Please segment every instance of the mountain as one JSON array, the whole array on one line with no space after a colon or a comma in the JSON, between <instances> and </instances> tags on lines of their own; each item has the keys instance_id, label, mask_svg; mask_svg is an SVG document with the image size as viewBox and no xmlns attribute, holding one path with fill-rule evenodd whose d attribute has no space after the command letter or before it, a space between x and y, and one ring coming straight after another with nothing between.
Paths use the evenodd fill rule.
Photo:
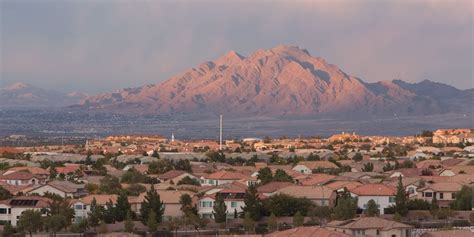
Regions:
<instances>
[{"instance_id":1,"label":"mountain","mask_svg":"<svg viewBox=\"0 0 474 237\"><path fill-rule=\"evenodd\" d=\"M336 66L328 63L324 59L311 56L307 50L291 46L279 46L274 48L265 50L261 49L246 57L232 51L213 61L203 63L163 82L158 84L120 90L112 93L106 93L86 98L83 102L74 108L124 113L169 115L178 114L193 116L202 116L220 114L230 115L235 117L256 116L336 116L355 115L353 116L416 115L455 112L444 100L454 100L464 93L467 99L474 99L472 91L466 92L447 85L426 81L413 84L398 80L368 83L356 77L348 75Z\"/></svg>"},{"instance_id":2,"label":"mountain","mask_svg":"<svg viewBox=\"0 0 474 237\"><path fill-rule=\"evenodd\" d=\"M57 107L66 106L79 103L79 102L87 97L87 95L80 93L73 93L65 94L57 91L47 90L33 86L29 84L19 82L0 89L0 107L6 108L4 107L16 108L20 107L24 108L37 107Z\"/></svg>"}]
</instances>

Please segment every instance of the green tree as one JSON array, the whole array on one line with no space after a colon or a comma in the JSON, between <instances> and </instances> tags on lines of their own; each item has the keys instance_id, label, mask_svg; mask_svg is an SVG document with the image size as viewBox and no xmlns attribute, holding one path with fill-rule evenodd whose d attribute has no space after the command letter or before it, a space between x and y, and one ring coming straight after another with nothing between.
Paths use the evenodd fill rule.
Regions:
<instances>
[{"instance_id":1,"label":"green tree","mask_svg":"<svg viewBox=\"0 0 474 237\"><path fill-rule=\"evenodd\" d=\"M320 156L311 152L306 159L308 161L318 161L322 159L319 157Z\"/></svg>"},{"instance_id":2,"label":"green tree","mask_svg":"<svg viewBox=\"0 0 474 237\"><path fill-rule=\"evenodd\" d=\"M9 237L13 236L14 232L14 229L11 224L7 222L7 224L6 222L3 228L2 237Z\"/></svg>"},{"instance_id":3,"label":"green tree","mask_svg":"<svg viewBox=\"0 0 474 237\"><path fill-rule=\"evenodd\" d=\"M158 151L156 150L157 149L153 150L153 152L151 156L151 157L160 158L159 155Z\"/></svg>"},{"instance_id":4,"label":"green tree","mask_svg":"<svg viewBox=\"0 0 474 237\"><path fill-rule=\"evenodd\" d=\"M380 213L380 211L376 202L372 199L368 201L367 205L367 209L365 211L366 216L372 217L374 216L378 216Z\"/></svg>"},{"instance_id":5,"label":"green tree","mask_svg":"<svg viewBox=\"0 0 474 237\"><path fill-rule=\"evenodd\" d=\"M433 195L432 201L430 205L430 212L433 216L437 216L437 215L439 208L438 202L436 196L437 195Z\"/></svg>"},{"instance_id":6,"label":"green tree","mask_svg":"<svg viewBox=\"0 0 474 237\"><path fill-rule=\"evenodd\" d=\"M291 216L295 215L298 210L302 215L306 215L309 210L315 206L314 202L306 198L296 198L288 195L282 194L277 194L265 199L264 204L264 208L267 213L271 212L278 216Z\"/></svg>"},{"instance_id":7,"label":"green tree","mask_svg":"<svg viewBox=\"0 0 474 237\"><path fill-rule=\"evenodd\" d=\"M103 217L103 211L102 207L97 205L97 202L95 197L94 197L91 203L90 207L90 211L88 214L88 221L90 226L94 228L95 231L96 229L96 227L99 226L100 222L100 221Z\"/></svg>"},{"instance_id":8,"label":"green tree","mask_svg":"<svg viewBox=\"0 0 474 237\"><path fill-rule=\"evenodd\" d=\"M188 217L191 215L197 215L197 211L196 207L192 204L192 199L190 195L185 193L186 194L181 195L180 200L181 208L180 208L186 217Z\"/></svg>"},{"instance_id":9,"label":"green tree","mask_svg":"<svg viewBox=\"0 0 474 237\"><path fill-rule=\"evenodd\" d=\"M155 212L156 216L156 221L157 223L161 223L162 217L164 213L165 208L163 203L160 198L160 196L155 189L153 185L152 185L149 191L146 193L145 198L141 206L140 213L142 218L141 218L143 223L146 224L149 213L152 209Z\"/></svg>"},{"instance_id":10,"label":"green tree","mask_svg":"<svg viewBox=\"0 0 474 237\"><path fill-rule=\"evenodd\" d=\"M273 181L282 182L293 182L293 178L289 175L283 170L279 169L277 169L273 178Z\"/></svg>"},{"instance_id":11,"label":"green tree","mask_svg":"<svg viewBox=\"0 0 474 237\"><path fill-rule=\"evenodd\" d=\"M108 200L110 201L107 201L104 209L103 216L103 221L108 224L115 223L116 219L115 211L116 209L114 205L113 204L112 200Z\"/></svg>"},{"instance_id":12,"label":"green tree","mask_svg":"<svg viewBox=\"0 0 474 237\"><path fill-rule=\"evenodd\" d=\"M245 213L244 216L243 225L245 230L247 234L250 234L254 232L255 226L255 222L251 217L250 213Z\"/></svg>"},{"instance_id":13,"label":"green tree","mask_svg":"<svg viewBox=\"0 0 474 237\"><path fill-rule=\"evenodd\" d=\"M357 198L352 198L350 194L350 193L345 191L337 200L337 204L334 209L334 214L336 219L341 220L347 220L355 217L356 215L358 206L357 205Z\"/></svg>"},{"instance_id":14,"label":"green tree","mask_svg":"<svg viewBox=\"0 0 474 237\"><path fill-rule=\"evenodd\" d=\"M71 206L70 205L68 200L58 199L53 199L53 202L49 203L50 211L50 215L59 215L64 216L65 220L65 224L64 228L67 230L68 227L72 225L72 221L74 217L75 212Z\"/></svg>"},{"instance_id":15,"label":"green tree","mask_svg":"<svg viewBox=\"0 0 474 237\"><path fill-rule=\"evenodd\" d=\"M217 195L216 193L216 200L214 203L213 210L212 214L213 212L214 219L216 223L222 223L226 222L227 214L226 212L227 208L227 207L224 200L224 196L218 193Z\"/></svg>"},{"instance_id":16,"label":"green tree","mask_svg":"<svg viewBox=\"0 0 474 237\"><path fill-rule=\"evenodd\" d=\"M105 177L100 180L99 192L103 194L117 194L121 192L122 187L118 178L108 175L105 176Z\"/></svg>"},{"instance_id":17,"label":"green tree","mask_svg":"<svg viewBox=\"0 0 474 237\"><path fill-rule=\"evenodd\" d=\"M49 169L49 173L50 179L55 179L58 175L58 173L55 167L56 166L51 166Z\"/></svg>"},{"instance_id":18,"label":"green tree","mask_svg":"<svg viewBox=\"0 0 474 237\"><path fill-rule=\"evenodd\" d=\"M460 191L456 193L455 200L451 203L451 207L456 210L472 210L474 197L474 193L473 188L464 185Z\"/></svg>"},{"instance_id":19,"label":"green tree","mask_svg":"<svg viewBox=\"0 0 474 237\"><path fill-rule=\"evenodd\" d=\"M128 211L126 215L124 226L125 230L125 232L129 233L133 233L134 229L134 223L132 217L131 211Z\"/></svg>"},{"instance_id":20,"label":"green tree","mask_svg":"<svg viewBox=\"0 0 474 237\"><path fill-rule=\"evenodd\" d=\"M58 232L66 226L66 219L63 215L55 214L56 215L47 216L44 220L44 226L46 230L47 231L51 232L53 237L55 237L57 232Z\"/></svg>"},{"instance_id":21,"label":"green tree","mask_svg":"<svg viewBox=\"0 0 474 237\"><path fill-rule=\"evenodd\" d=\"M363 168L362 169L363 172L372 172L374 168L374 166L370 161L369 163L365 163Z\"/></svg>"},{"instance_id":22,"label":"green tree","mask_svg":"<svg viewBox=\"0 0 474 237\"><path fill-rule=\"evenodd\" d=\"M147 223L146 225L148 228L149 232L153 233L157 231L158 224L157 221L156 215L154 211L152 210L151 210L147 219Z\"/></svg>"},{"instance_id":23,"label":"green tree","mask_svg":"<svg viewBox=\"0 0 474 237\"><path fill-rule=\"evenodd\" d=\"M352 160L357 161L355 162L362 161L363 157L361 153L357 152L353 157Z\"/></svg>"},{"instance_id":24,"label":"green tree","mask_svg":"<svg viewBox=\"0 0 474 237\"><path fill-rule=\"evenodd\" d=\"M82 233L86 232L89 226L88 223L87 219L83 219L76 223L71 226L71 232L76 233Z\"/></svg>"},{"instance_id":25,"label":"green tree","mask_svg":"<svg viewBox=\"0 0 474 237\"><path fill-rule=\"evenodd\" d=\"M272 181L273 179L273 175L271 169L267 167L263 168L261 168L258 172L258 173L257 177L261 184L266 184Z\"/></svg>"},{"instance_id":26,"label":"green tree","mask_svg":"<svg viewBox=\"0 0 474 237\"><path fill-rule=\"evenodd\" d=\"M399 176L398 182L396 195L395 198L395 212L400 214L402 216L406 216L408 212L408 208L407 201L408 203L407 194L403 185L401 176Z\"/></svg>"},{"instance_id":27,"label":"green tree","mask_svg":"<svg viewBox=\"0 0 474 237\"><path fill-rule=\"evenodd\" d=\"M270 217L268 219L268 224L267 222L269 232L272 232L277 231L278 227L278 224L277 219L275 215L276 214L271 213Z\"/></svg>"},{"instance_id":28,"label":"green tree","mask_svg":"<svg viewBox=\"0 0 474 237\"><path fill-rule=\"evenodd\" d=\"M300 226L302 226L304 223L304 216L298 211L293 217L293 225L297 227Z\"/></svg>"},{"instance_id":29,"label":"green tree","mask_svg":"<svg viewBox=\"0 0 474 237\"><path fill-rule=\"evenodd\" d=\"M21 214L18 225L20 229L28 233L30 237L32 237L33 233L35 233L41 230L43 223L43 219L39 210L26 210Z\"/></svg>"},{"instance_id":30,"label":"green tree","mask_svg":"<svg viewBox=\"0 0 474 237\"><path fill-rule=\"evenodd\" d=\"M1 186L0 187L0 200L4 200L12 198L13 196L8 190Z\"/></svg>"},{"instance_id":31,"label":"green tree","mask_svg":"<svg viewBox=\"0 0 474 237\"><path fill-rule=\"evenodd\" d=\"M247 189L245 194L244 197L244 201L245 205L242 208L243 213L249 213L251 217L254 221L257 221L261 219L261 215L263 207L262 201L259 198L256 187L255 185L250 185Z\"/></svg>"},{"instance_id":32,"label":"green tree","mask_svg":"<svg viewBox=\"0 0 474 237\"><path fill-rule=\"evenodd\" d=\"M177 185L186 185L186 184L188 185L201 186L200 182L196 179L188 177L190 176L186 176L183 178L179 181L178 181Z\"/></svg>"},{"instance_id":33,"label":"green tree","mask_svg":"<svg viewBox=\"0 0 474 237\"><path fill-rule=\"evenodd\" d=\"M128 203L128 198L125 192L121 192L117 199L115 215L116 220L120 222L124 220L127 216L127 215L131 210L131 206L129 202Z\"/></svg>"}]
</instances>

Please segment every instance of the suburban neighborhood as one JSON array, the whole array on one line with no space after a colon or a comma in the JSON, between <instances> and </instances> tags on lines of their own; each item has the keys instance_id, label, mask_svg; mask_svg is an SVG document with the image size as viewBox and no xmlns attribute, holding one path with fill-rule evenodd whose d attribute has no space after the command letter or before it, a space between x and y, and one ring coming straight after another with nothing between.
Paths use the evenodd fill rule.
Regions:
<instances>
[{"instance_id":1,"label":"suburban neighborhood","mask_svg":"<svg viewBox=\"0 0 474 237\"><path fill-rule=\"evenodd\" d=\"M440 236L474 236L474 133L472 129L439 129L405 137L366 136L344 132L325 138L247 138L239 140L178 140L173 134L170 138L154 135L118 135L88 140L83 145L69 144L20 147L0 147L0 219L3 236L32 235L46 233L56 236L73 233L83 236L111 233L133 233L139 236L212 236L218 235L289 236L419 237Z\"/></svg>"}]
</instances>

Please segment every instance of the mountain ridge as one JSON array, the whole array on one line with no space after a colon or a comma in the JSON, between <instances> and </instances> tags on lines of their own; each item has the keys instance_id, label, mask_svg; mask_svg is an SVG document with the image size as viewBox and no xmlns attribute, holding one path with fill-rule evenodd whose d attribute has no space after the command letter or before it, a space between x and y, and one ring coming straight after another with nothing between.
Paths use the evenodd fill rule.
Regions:
<instances>
[{"instance_id":1,"label":"mountain ridge","mask_svg":"<svg viewBox=\"0 0 474 237\"><path fill-rule=\"evenodd\" d=\"M120 90L113 93L105 93L87 98L75 108L123 113L162 114L227 114L235 116L303 116L320 115L324 116L363 115L377 116L390 115L420 115L453 112L443 100L452 99L463 91L444 84L427 81L416 83L409 83L399 80L390 80L368 83L359 78L347 74L335 65L327 63L323 58L311 56L307 50L298 47L281 45L271 49L260 49L245 57L234 51L229 52L215 60L202 63L161 83ZM471 92L467 98L473 97Z\"/></svg>"}]
</instances>

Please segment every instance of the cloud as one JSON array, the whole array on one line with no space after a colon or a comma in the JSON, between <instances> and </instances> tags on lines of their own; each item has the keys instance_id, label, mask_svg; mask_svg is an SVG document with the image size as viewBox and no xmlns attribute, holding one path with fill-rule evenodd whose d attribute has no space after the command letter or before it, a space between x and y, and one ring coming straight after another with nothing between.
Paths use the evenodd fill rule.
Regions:
<instances>
[{"instance_id":1,"label":"cloud","mask_svg":"<svg viewBox=\"0 0 474 237\"><path fill-rule=\"evenodd\" d=\"M1 78L0 85L16 81L24 81L40 86L71 91L78 90L97 92L160 82L188 68L205 61L214 59L231 49L247 55L258 48L270 48L280 44L298 45L309 50L312 55L320 56L339 66L348 73L369 81L388 80L400 77L405 80L416 81L427 79L449 83L462 88L473 88L473 9L471 1L259 1L213 1L64 1L28 0L24 1L4 0L1 4Z\"/></svg>"}]
</instances>

